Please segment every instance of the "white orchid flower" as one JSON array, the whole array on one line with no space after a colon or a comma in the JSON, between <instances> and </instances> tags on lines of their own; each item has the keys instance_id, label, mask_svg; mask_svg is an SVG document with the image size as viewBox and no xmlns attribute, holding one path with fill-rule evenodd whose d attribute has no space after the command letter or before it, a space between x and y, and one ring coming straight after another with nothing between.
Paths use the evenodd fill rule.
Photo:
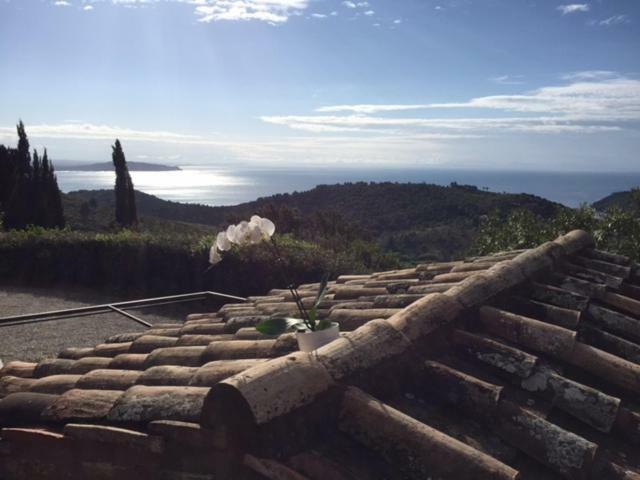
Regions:
<instances>
[{"instance_id":1,"label":"white orchid flower","mask_svg":"<svg viewBox=\"0 0 640 480\"><path fill-rule=\"evenodd\" d=\"M250 224L248 228L248 243L253 244L257 244L263 240L263 234L261 229L258 224Z\"/></svg>"},{"instance_id":2,"label":"white orchid flower","mask_svg":"<svg viewBox=\"0 0 640 480\"><path fill-rule=\"evenodd\" d=\"M232 243L236 242L235 238L236 232L236 227L235 225L231 225L227 228L226 233L227 239Z\"/></svg>"},{"instance_id":3,"label":"white orchid flower","mask_svg":"<svg viewBox=\"0 0 640 480\"><path fill-rule=\"evenodd\" d=\"M209 261L210 264L214 265L220 262L222 259L221 253L220 253L215 245L213 246L212 246L210 250Z\"/></svg>"},{"instance_id":4,"label":"white orchid flower","mask_svg":"<svg viewBox=\"0 0 640 480\"><path fill-rule=\"evenodd\" d=\"M275 230L275 225L272 221L267 218L264 218L257 215L253 215L250 220L250 225L252 224L257 225L260 229L262 237L265 240L269 239L274 234Z\"/></svg>"},{"instance_id":5,"label":"white orchid flower","mask_svg":"<svg viewBox=\"0 0 640 480\"><path fill-rule=\"evenodd\" d=\"M216 238L216 245L219 251L226 251L230 249L231 249L232 245L227 236L227 232L219 232Z\"/></svg>"},{"instance_id":6,"label":"white orchid flower","mask_svg":"<svg viewBox=\"0 0 640 480\"><path fill-rule=\"evenodd\" d=\"M226 230L217 234L215 243L210 250L209 262L213 265L219 263L222 259L222 252L230 250L233 244L241 246L259 243L264 240L269 240L275 232L275 224L270 220L253 214L249 222L243 221L236 225L230 225Z\"/></svg>"},{"instance_id":7,"label":"white orchid flower","mask_svg":"<svg viewBox=\"0 0 640 480\"><path fill-rule=\"evenodd\" d=\"M247 244L249 236L249 224L247 221L243 221L236 225L235 236L235 242L239 245L243 245Z\"/></svg>"},{"instance_id":8,"label":"white orchid flower","mask_svg":"<svg viewBox=\"0 0 640 480\"><path fill-rule=\"evenodd\" d=\"M261 218L260 225L261 230L267 239L271 237L272 237L275 232L276 228L274 223L270 220L267 218Z\"/></svg>"}]
</instances>

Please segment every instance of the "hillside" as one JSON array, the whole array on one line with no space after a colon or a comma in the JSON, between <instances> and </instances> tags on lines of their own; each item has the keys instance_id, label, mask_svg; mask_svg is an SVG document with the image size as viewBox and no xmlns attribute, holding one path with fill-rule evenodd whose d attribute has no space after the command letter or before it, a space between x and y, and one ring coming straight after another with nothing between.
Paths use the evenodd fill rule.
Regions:
<instances>
[{"instance_id":1,"label":"hillside","mask_svg":"<svg viewBox=\"0 0 640 480\"><path fill-rule=\"evenodd\" d=\"M194 224L220 227L232 221L248 217L257 212L266 212L270 207L297 209L303 222L318 212L336 212L352 227L361 231L363 235L374 239L387 250L398 252L405 259L444 259L459 255L470 246L482 216L497 210L508 212L518 208L524 208L544 218L552 217L563 206L535 196L524 194L503 194L484 191L471 186L453 185L447 187L423 184L375 183L358 182L333 185L321 185L309 191L281 194L234 206L215 207L166 201L141 192L136 192L138 211L144 223L159 219ZM76 228L105 229L113 216L114 196L111 190L72 192L64 196L65 210L69 223Z\"/></svg>"},{"instance_id":2,"label":"hillside","mask_svg":"<svg viewBox=\"0 0 640 480\"><path fill-rule=\"evenodd\" d=\"M611 208L618 208L625 211L631 211L638 210L640 206L640 196L637 190L628 190L630 191L615 192L592 204L593 208L599 211L603 212Z\"/></svg>"},{"instance_id":3,"label":"hillside","mask_svg":"<svg viewBox=\"0 0 640 480\"><path fill-rule=\"evenodd\" d=\"M153 233L211 234L214 230L213 226L204 222L198 222L192 212L198 210L198 206L169 202L136 190L136 199L139 215L140 227L142 231ZM98 232L105 232L112 231L115 218L115 196L113 190L84 190L62 195L62 199L65 217L68 226L74 230Z\"/></svg>"}]
</instances>

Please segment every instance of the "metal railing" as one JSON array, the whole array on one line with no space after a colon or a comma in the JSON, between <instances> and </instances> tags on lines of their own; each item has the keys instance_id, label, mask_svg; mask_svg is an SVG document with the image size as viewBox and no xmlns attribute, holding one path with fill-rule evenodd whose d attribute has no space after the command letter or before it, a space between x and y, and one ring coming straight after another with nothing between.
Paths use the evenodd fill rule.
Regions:
<instances>
[{"instance_id":1,"label":"metal railing","mask_svg":"<svg viewBox=\"0 0 640 480\"><path fill-rule=\"evenodd\" d=\"M213 298L225 298L245 302L246 298L210 291L160 297L97 305L60 310L4 317L0 318L0 327L19 325L71 318L109 313L117 313L147 327L151 327L152 324L128 312L127 310L136 309L141 309L150 307L194 301L207 300Z\"/></svg>"}]
</instances>

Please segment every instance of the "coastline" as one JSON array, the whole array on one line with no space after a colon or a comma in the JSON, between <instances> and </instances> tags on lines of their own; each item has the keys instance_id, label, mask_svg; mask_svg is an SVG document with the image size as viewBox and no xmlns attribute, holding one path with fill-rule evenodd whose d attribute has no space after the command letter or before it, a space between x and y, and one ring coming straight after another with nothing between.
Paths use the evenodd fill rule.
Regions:
<instances>
[{"instance_id":1,"label":"coastline","mask_svg":"<svg viewBox=\"0 0 640 480\"><path fill-rule=\"evenodd\" d=\"M462 185L472 185L498 193L529 193L571 207L577 207L584 203L591 204L613 193L627 190L640 184L640 173L549 172L423 169L334 170L329 168L289 170L273 169L224 168L219 166L202 166L184 165L177 171L152 172L146 171L131 171L136 189L163 199L183 203L213 206L230 206L252 201L262 197L310 190L318 185L330 185L339 183L360 182L430 183L438 185L449 185L452 181ZM66 193L78 190L96 190L112 188L115 177L112 172L99 172L58 170L58 179L61 190Z\"/></svg>"}]
</instances>

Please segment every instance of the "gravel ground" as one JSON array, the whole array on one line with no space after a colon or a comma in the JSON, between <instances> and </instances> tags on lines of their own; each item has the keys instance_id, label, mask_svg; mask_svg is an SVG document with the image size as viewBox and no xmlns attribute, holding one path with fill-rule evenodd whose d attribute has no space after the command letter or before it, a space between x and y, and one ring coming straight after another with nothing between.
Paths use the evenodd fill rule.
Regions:
<instances>
[{"instance_id":1,"label":"gravel ground","mask_svg":"<svg viewBox=\"0 0 640 480\"><path fill-rule=\"evenodd\" d=\"M111 313L15 326L0 327L0 359L5 363L12 360L37 361L49 357L56 357L61 350L68 347L91 347L103 342L109 336L120 333L140 331L147 328L121 315ZM39 288L8 286L0 286L0 317L64 309L127 300L110 295L76 287L70 288ZM133 314L151 323L173 323L183 321L188 313L207 311L211 311L211 307L199 302L193 302L176 306L154 307L154 309L130 310Z\"/></svg>"}]
</instances>

